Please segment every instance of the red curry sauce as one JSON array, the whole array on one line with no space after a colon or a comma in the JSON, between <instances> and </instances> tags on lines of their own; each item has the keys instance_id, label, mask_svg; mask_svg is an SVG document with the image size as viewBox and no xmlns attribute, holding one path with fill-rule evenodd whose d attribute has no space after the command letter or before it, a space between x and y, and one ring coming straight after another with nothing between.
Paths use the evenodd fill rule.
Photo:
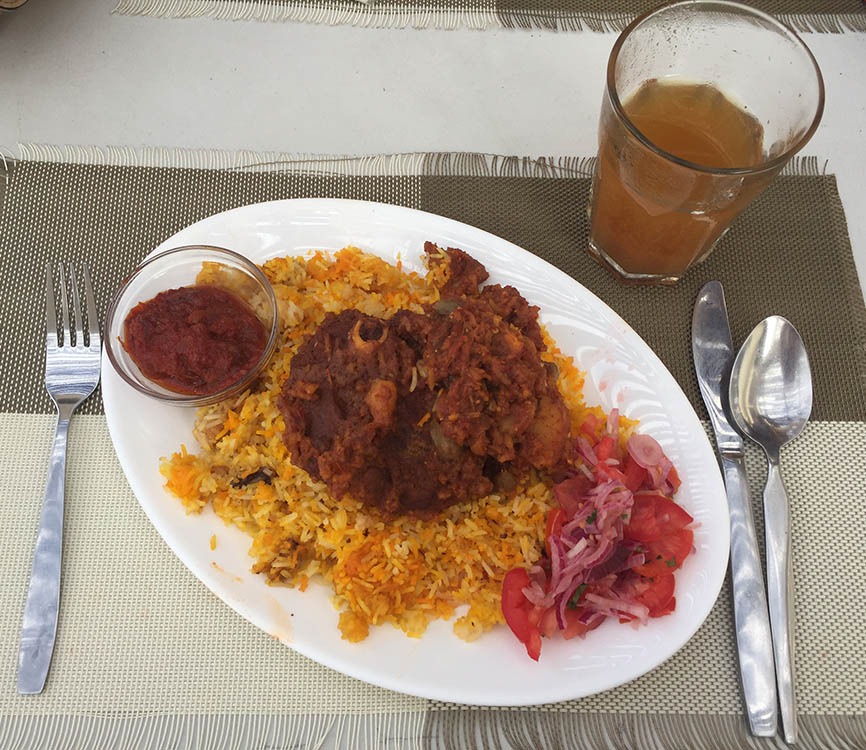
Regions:
<instances>
[{"instance_id":1,"label":"red curry sauce","mask_svg":"<svg viewBox=\"0 0 866 750\"><path fill-rule=\"evenodd\" d=\"M236 382L252 369L265 350L268 336L266 329L252 310L242 298L224 288L206 285L198 285L167 290L148 301L140 303L129 313L124 323L124 348L144 375L168 390L189 395L207 395L216 393Z\"/></svg>"}]
</instances>

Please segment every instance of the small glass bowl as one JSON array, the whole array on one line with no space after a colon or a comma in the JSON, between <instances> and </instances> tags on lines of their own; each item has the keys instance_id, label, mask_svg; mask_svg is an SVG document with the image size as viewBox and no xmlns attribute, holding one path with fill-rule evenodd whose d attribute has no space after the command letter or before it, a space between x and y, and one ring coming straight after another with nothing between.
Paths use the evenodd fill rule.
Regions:
<instances>
[{"instance_id":1,"label":"small glass bowl","mask_svg":"<svg viewBox=\"0 0 866 750\"><path fill-rule=\"evenodd\" d=\"M201 245L190 245L164 251L142 262L123 283L108 306L105 323L105 344L108 357L116 371L123 380L138 391L161 402L179 406L201 406L215 403L241 392L255 380L268 362L276 346L278 326L278 313L275 295L268 280L256 265L237 253L220 247ZM269 335L264 351L254 366L237 381L216 393L203 395L182 394L167 389L144 376L123 347L124 323L131 310L140 303L150 300L163 291L195 284L206 263L215 265L208 267L209 277L207 283L225 287L244 299L261 321Z\"/></svg>"}]
</instances>

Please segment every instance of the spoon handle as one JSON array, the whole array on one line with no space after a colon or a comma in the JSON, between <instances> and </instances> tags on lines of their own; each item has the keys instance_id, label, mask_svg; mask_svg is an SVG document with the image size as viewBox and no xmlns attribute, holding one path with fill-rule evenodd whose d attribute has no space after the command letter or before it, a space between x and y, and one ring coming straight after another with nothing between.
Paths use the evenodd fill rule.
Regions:
<instances>
[{"instance_id":1,"label":"spoon handle","mask_svg":"<svg viewBox=\"0 0 866 750\"><path fill-rule=\"evenodd\" d=\"M779 465L778 456L768 454L769 468L764 494L764 508L766 539L768 598L774 650L777 682L785 741L790 744L796 742L798 733L794 686L794 643L793 578L791 556L791 529L789 504Z\"/></svg>"}]
</instances>

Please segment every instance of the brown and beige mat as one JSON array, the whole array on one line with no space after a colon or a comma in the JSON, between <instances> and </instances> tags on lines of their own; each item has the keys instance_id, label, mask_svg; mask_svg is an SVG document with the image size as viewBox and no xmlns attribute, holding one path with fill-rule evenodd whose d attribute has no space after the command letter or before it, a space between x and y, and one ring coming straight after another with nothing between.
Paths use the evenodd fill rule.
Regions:
<instances>
[{"instance_id":1,"label":"brown and beige mat","mask_svg":"<svg viewBox=\"0 0 866 750\"><path fill-rule=\"evenodd\" d=\"M319 196L380 200L443 214L501 235L559 266L617 310L657 350L704 419L690 360L690 313L697 290L710 278L725 284L735 344L766 314L784 314L803 332L814 370L816 394L813 419L803 437L785 451L784 466L793 508L798 688L803 748L866 748L866 580L862 565L866 525L866 314L835 180L810 159L798 161L738 220L714 254L673 289L628 288L617 284L585 252L589 160L504 158L473 154L417 154L349 159L292 159L276 154L233 154L28 147L10 168L0 210L0 720L0 747L7 749L56 748L462 748L675 750L784 747L781 740L750 740L743 717L728 584L704 626L674 658L631 684L582 700L531 708L476 708L426 701L374 688L311 662L253 627L210 594L175 557L148 522L131 492L113 452L98 393L73 420L68 475L63 592L57 648L44 695L20 698L14 690L18 633L53 427L52 409L42 387L43 268L47 259L88 259L102 308L124 275L161 240L199 218L237 206L270 199ZM751 448L747 459L755 508L759 508L765 464Z\"/></svg>"},{"instance_id":2,"label":"brown and beige mat","mask_svg":"<svg viewBox=\"0 0 866 750\"><path fill-rule=\"evenodd\" d=\"M228 20L288 21L331 24L348 24L371 27L504 28L537 28L570 31L589 29L597 31L620 31L636 16L661 4L661 0L119 0L114 12L119 14L170 17L209 17ZM775 15L799 31L839 33L846 31L866 31L866 8L861 0L751 0L748 4Z\"/></svg>"}]
</instances>

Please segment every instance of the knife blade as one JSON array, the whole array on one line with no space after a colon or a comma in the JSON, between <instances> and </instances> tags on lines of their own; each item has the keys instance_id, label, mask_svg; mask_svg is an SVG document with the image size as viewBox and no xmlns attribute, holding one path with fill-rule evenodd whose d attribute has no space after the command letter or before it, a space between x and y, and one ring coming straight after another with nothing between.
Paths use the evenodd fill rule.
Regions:
<instances>
[{"instance_id":1,"label":"knife blade","mask_svg":"<svg viewBox=\"0 0 866 750\"><path fill-rule=\"evenodd\" d=\"M729 506L731 539L730 559L738 652L744 699L751 731L756 736L773 736L777 732L778 710L773 647L767 600L745 469L743 440L732 426L726 411L728 384L734 354L723 289L719 281L710 281L702 287L695 303L692 322L692 353L700 391L708 412L714 433Z\"/></svg>"}]
</instances>

